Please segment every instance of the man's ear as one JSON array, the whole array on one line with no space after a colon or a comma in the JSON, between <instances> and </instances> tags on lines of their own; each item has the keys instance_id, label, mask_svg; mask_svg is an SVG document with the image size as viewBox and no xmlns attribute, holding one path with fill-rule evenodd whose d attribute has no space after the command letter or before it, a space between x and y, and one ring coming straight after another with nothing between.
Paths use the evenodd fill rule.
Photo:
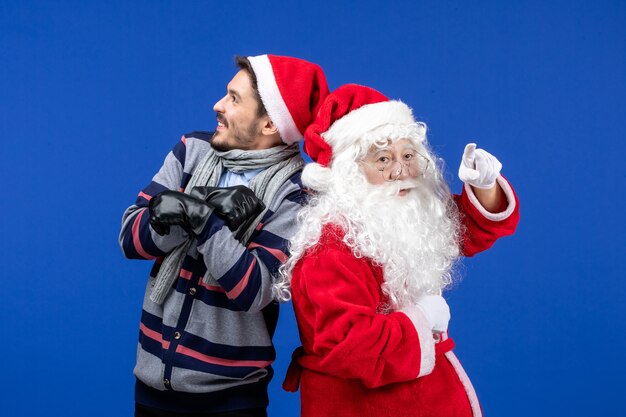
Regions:
<instances>
[{"instance_id":1,"label":"man's ear","mask_svg":"<svg viewBox=\"0 0 626 417\"><path fill-rule=\"evenodd\" d=\"M266 115L263 122L262 129L261 131L263 135L270 135L279 134L278 129L269 116L270 115Z\"/></svg>"}]
</instances>

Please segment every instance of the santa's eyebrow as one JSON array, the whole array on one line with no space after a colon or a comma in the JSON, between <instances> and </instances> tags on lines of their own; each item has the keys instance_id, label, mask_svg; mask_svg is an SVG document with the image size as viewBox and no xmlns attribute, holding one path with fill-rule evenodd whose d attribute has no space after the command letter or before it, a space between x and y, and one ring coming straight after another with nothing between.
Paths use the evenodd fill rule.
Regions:
<instances>
[{"instance_id":1,"label":"santa's eyebrow","mask_svg":"<svg viewBox=\"0 0 626 417\"><path fill-rule=\"evenodd\" d=\"M383 152L393 153L391 149L387 146L383 148L377 148L373 150L373 156L375 156ZM406 144L399 150L403 151L410 150L416 152L418 152L416 148L410 144Z\"/></svg>"},{"instance_id":2,"label":"santa's eyebrow","mask_svg":"<svg viewBox=\"0 0 626 417\"><path fill-rule=\"evenodd\" d=\"M372 156L374 156L374 157L382 153L391 153L391 150L388 148L378 148L373 152Z\"/></svg>"}]
</instances>

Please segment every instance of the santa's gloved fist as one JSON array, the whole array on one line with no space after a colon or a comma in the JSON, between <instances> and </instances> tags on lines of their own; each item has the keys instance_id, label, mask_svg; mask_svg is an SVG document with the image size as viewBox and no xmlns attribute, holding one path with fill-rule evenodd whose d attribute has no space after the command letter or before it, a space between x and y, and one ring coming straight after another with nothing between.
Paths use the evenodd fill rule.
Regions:
<instances>
[{"instance_id":1,"label":"santa's gloved fist","mask_svg":"<svg viewBox=\"0 0 626 417\"><path fill-rule=\"evenodd\" d=\"M189 233L198 234L202 231L207 221L211 211L211 207L204 201L181 192L167 190L156 195L149 201L150 223L154 230L160 235L170 234L170 226L180 226Z\"/></svg>"},{"instance_id":2,"label":"santa's gloved fist","mask_svg":"<svg viewBox=\"0 0 626 417\"><path fill-rule=\"evenodd\" d=\"M466 145L463 155L458 174L461 181L477 188L485 189L489 189L494 186L502 168L502 165L497 158L486 151L482 149L476 149L476 143L471 143Z\"/></svg>"},{"instance_id":3,"label":"santa's gloved fist","mask_svg":"<svg viewBox=\"0 0 626 417\"><path fill-rule=\"evenodd\" d=\"M423 295L417 300L416 304L422 311L429 323L433 332L443 332L447 331L448 325L450 318L450 310L444 298L440 295Z\"/></svg>"},{"instance_id":4,"label":"santa's gloved fist","mask_svg":"<svg viewBox=\"0 0 626 417\"><path fill-rule=\"evenodd\" d=\"M194 187L190 194L205 201L214 208L215 212L224 219L227 225L231 231L235 231L243 224L250 219L255 217L265 209L264 203L256 196L252 190L242 185L230 187Z\"/></svg>"}]
</instances>

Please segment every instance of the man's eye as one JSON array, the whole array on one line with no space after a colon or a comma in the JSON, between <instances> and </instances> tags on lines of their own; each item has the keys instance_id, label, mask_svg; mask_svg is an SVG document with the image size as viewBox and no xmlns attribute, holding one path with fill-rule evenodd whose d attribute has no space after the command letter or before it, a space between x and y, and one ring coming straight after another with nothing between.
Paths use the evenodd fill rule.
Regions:
<instances>
[{"instance_id":1,"label":"man's eye","mask_svg":"<svg viewBox=\"0 0 626 417\"><path fill-rule=\"evenodd\" d=\"M237 96L231 95L231 98L233 102L237 102L236 97Z\"/></svg>"}]
</instances>

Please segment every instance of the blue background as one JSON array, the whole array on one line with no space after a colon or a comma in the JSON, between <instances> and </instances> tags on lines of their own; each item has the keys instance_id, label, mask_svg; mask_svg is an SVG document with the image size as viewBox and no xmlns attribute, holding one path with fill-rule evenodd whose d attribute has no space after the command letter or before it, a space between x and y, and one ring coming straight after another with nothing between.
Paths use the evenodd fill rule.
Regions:
<instances>
[{"instance_id":1,"label":"blue background","mask_svg":"<svg viewBox=\"0 0 626 417\"><path fill-rule=\"evenodd\" d=\"M4 186L0 203L2 223L0 243L0 349L1 367L0 414L8 416L62 415L131 416L133 405L133 368L143 290L151 263L124 260L116 243L121 214L156 171L168 150L186 131L214 129L216 122L212 107L235 72L232 56L268 53L298 56L321 64L333 89L346 82L367 84L412 106L417 117L428 124L430 142L448 163L450 184L458 192L461 186L455 174L464 145L472 140L498 157L520 197L522 218L517 234L498 242L492 250L464 262L464 280L446 295L452 310L451 332L457 343L456 351L473 381L487 416L623 415L625 330L624 237L624 165L626 121L626 1L429 1L279 2L69 1L0 1L0 178ZM291 351L299 343L290 305L284 307L276 340L278 358L271 393L271 415L297 416L298 396L279 389Z\"/></svg>"}]
</instances>

